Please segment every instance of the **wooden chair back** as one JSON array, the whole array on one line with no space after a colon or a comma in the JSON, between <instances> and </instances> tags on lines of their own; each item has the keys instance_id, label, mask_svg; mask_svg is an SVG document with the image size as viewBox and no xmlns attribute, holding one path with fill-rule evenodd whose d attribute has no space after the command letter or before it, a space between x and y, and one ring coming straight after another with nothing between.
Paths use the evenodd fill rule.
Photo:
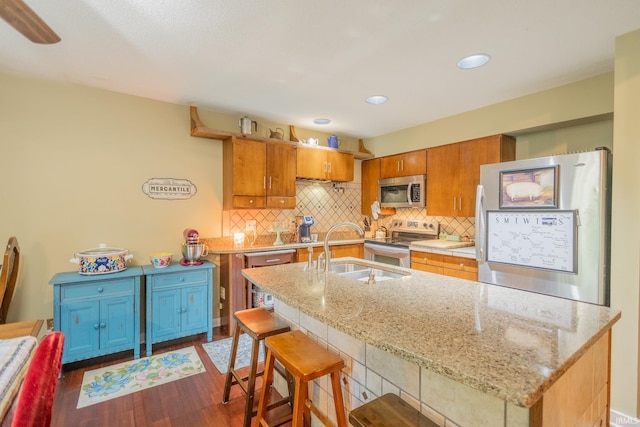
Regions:
<instances>
[{"instance_id":1,"label":"wooden chair back","mask_svg":"<svg viewBox=\"0 0 640 427\"><path fill-rule=\"evenodd\" d=\"M2 268L0 271L0 324L5 324L7 318L9 307L15 288L18 274L20 257L20 250L17 239L14 237L10 237L6 246L2 264Z\"/></svg>"}]
</instances>

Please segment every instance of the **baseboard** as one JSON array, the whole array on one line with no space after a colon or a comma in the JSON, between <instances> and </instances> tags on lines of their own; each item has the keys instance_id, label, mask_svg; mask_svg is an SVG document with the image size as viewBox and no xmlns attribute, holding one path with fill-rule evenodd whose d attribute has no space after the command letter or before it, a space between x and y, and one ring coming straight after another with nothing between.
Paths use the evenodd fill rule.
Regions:
<instances>
[{"instance_id":1,"label":"baseboard","mask_svg":"<svg viewBox=\"0 0 640 427\"><path fill-rule=\"evenodd\" d=\"M635 426L640 425L640 419L629 416L614 410L610 410L610 427L622 427Z\"/></svg>"}]
</instances>

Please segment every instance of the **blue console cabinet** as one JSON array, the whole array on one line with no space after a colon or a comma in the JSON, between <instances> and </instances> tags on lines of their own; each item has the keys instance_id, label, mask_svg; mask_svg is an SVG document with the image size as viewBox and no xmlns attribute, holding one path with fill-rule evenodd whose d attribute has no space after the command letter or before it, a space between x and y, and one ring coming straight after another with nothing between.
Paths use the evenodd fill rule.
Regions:
<instances>
[{"instance_id":1,"label":"blue console cabinet","mask_svg":"<svg viewBox=\"0 0 640 427\"><path fill-rule=\"evenodd\" d=\"M133 349L135 359L140 358L140 284L142 272L142 267L131 267L119 272L100 275L80 275L77 271L59 273L53 276L49 283L54 286L54 330L64 332L65 340L62 364Z\"/></svg>"},{"instance_id":2,"label":"blue console cabinet","mask_svg":"<svg viewBox=\"0 0 640 427\"><path fill-rule=\"evenodd\" d=\"M215 265L205 260L200 266L183 266L178 263L174 263L164 268L156 268L151 265L142 266L145 277L146 295L146 355L150 356L152 352L152 345L156 343L200 333L206 332L208 342L212 341L212 301L213 283L212 270Z\"/></svg>"}]
</instances>

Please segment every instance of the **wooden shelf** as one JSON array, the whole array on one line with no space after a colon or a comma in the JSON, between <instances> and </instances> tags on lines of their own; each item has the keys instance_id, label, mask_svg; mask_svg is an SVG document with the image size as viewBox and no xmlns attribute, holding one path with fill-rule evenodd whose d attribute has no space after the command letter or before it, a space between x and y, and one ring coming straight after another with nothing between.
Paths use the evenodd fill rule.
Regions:
<instances>
[{"instance_id":1,"label":"wooden shelf","mask_svg":"<svg viewBox=\"0 0 640 427\"><path fill-rule=\"evenodd\" d=\"M298 145L312 147L309 145L298 142L286 141L279 139L259 137L257 136L208 128L208 127L203 124L198 115L196 106L190 106L191 126L190 136L212 139L223 140L233 137L239 139L249 139L254 141L286 143L293 145ZM312 146L315 148L341 152L353 154L355 159L367 159L375 157L371 153L347 151L345 150L337 150L333 148L321 146Z\"/></svg>"}]
</instances>

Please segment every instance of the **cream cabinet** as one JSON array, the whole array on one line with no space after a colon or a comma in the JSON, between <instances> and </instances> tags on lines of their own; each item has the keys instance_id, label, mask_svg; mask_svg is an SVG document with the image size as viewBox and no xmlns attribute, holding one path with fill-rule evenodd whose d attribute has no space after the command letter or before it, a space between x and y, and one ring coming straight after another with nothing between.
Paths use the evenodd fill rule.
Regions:
<instances>
[{"instance_id":1,"label":"cream cabinet","mask_svg":"<svg viewBox=\"0 0 640 427\"><path fill-rule=\"evenodd\" d=\"M225 210L234 209L294 209L296 205L296 145L288 143L264 142L232 137L225 139L223 147L223 175L224 183L223 206Z\"/></svg>"},{"instance_id":2,"label":"cream cabinet","mask_svg":"<svg viewBox=\"0 0 640 427\"><path fill-rule=\"evenodd\" d=\"M380 178L387 178L425 174L427 173L427 150L425 149L418 150L394 155L381 157L380 171Z\"/></svg>"},{"instance_id":3,"label":"cream cabinet","mask_svg":"<svg viewBox=\"0 0 640 427\"><path fill-rule=\"evenodd\" d=\"M354 154L341 152L334 149L322 147L308 147L298 146L297 151L297 178L339 181L353 181L354 177Z\"/></svg>"},{"instance_id":4,"label":"cream cabinet","mask_svg":"<svg viewBox=\"0 0 640 427\"><path fill-rule=\"evenodd\" d=\"M496 135L462 142L429 148L427 159L427 215L434 216L471 217L475 215L475 198L476 188L480 181L480 165L515 160L515 139L505 135Z\"/></svg>"}]
</instances>

